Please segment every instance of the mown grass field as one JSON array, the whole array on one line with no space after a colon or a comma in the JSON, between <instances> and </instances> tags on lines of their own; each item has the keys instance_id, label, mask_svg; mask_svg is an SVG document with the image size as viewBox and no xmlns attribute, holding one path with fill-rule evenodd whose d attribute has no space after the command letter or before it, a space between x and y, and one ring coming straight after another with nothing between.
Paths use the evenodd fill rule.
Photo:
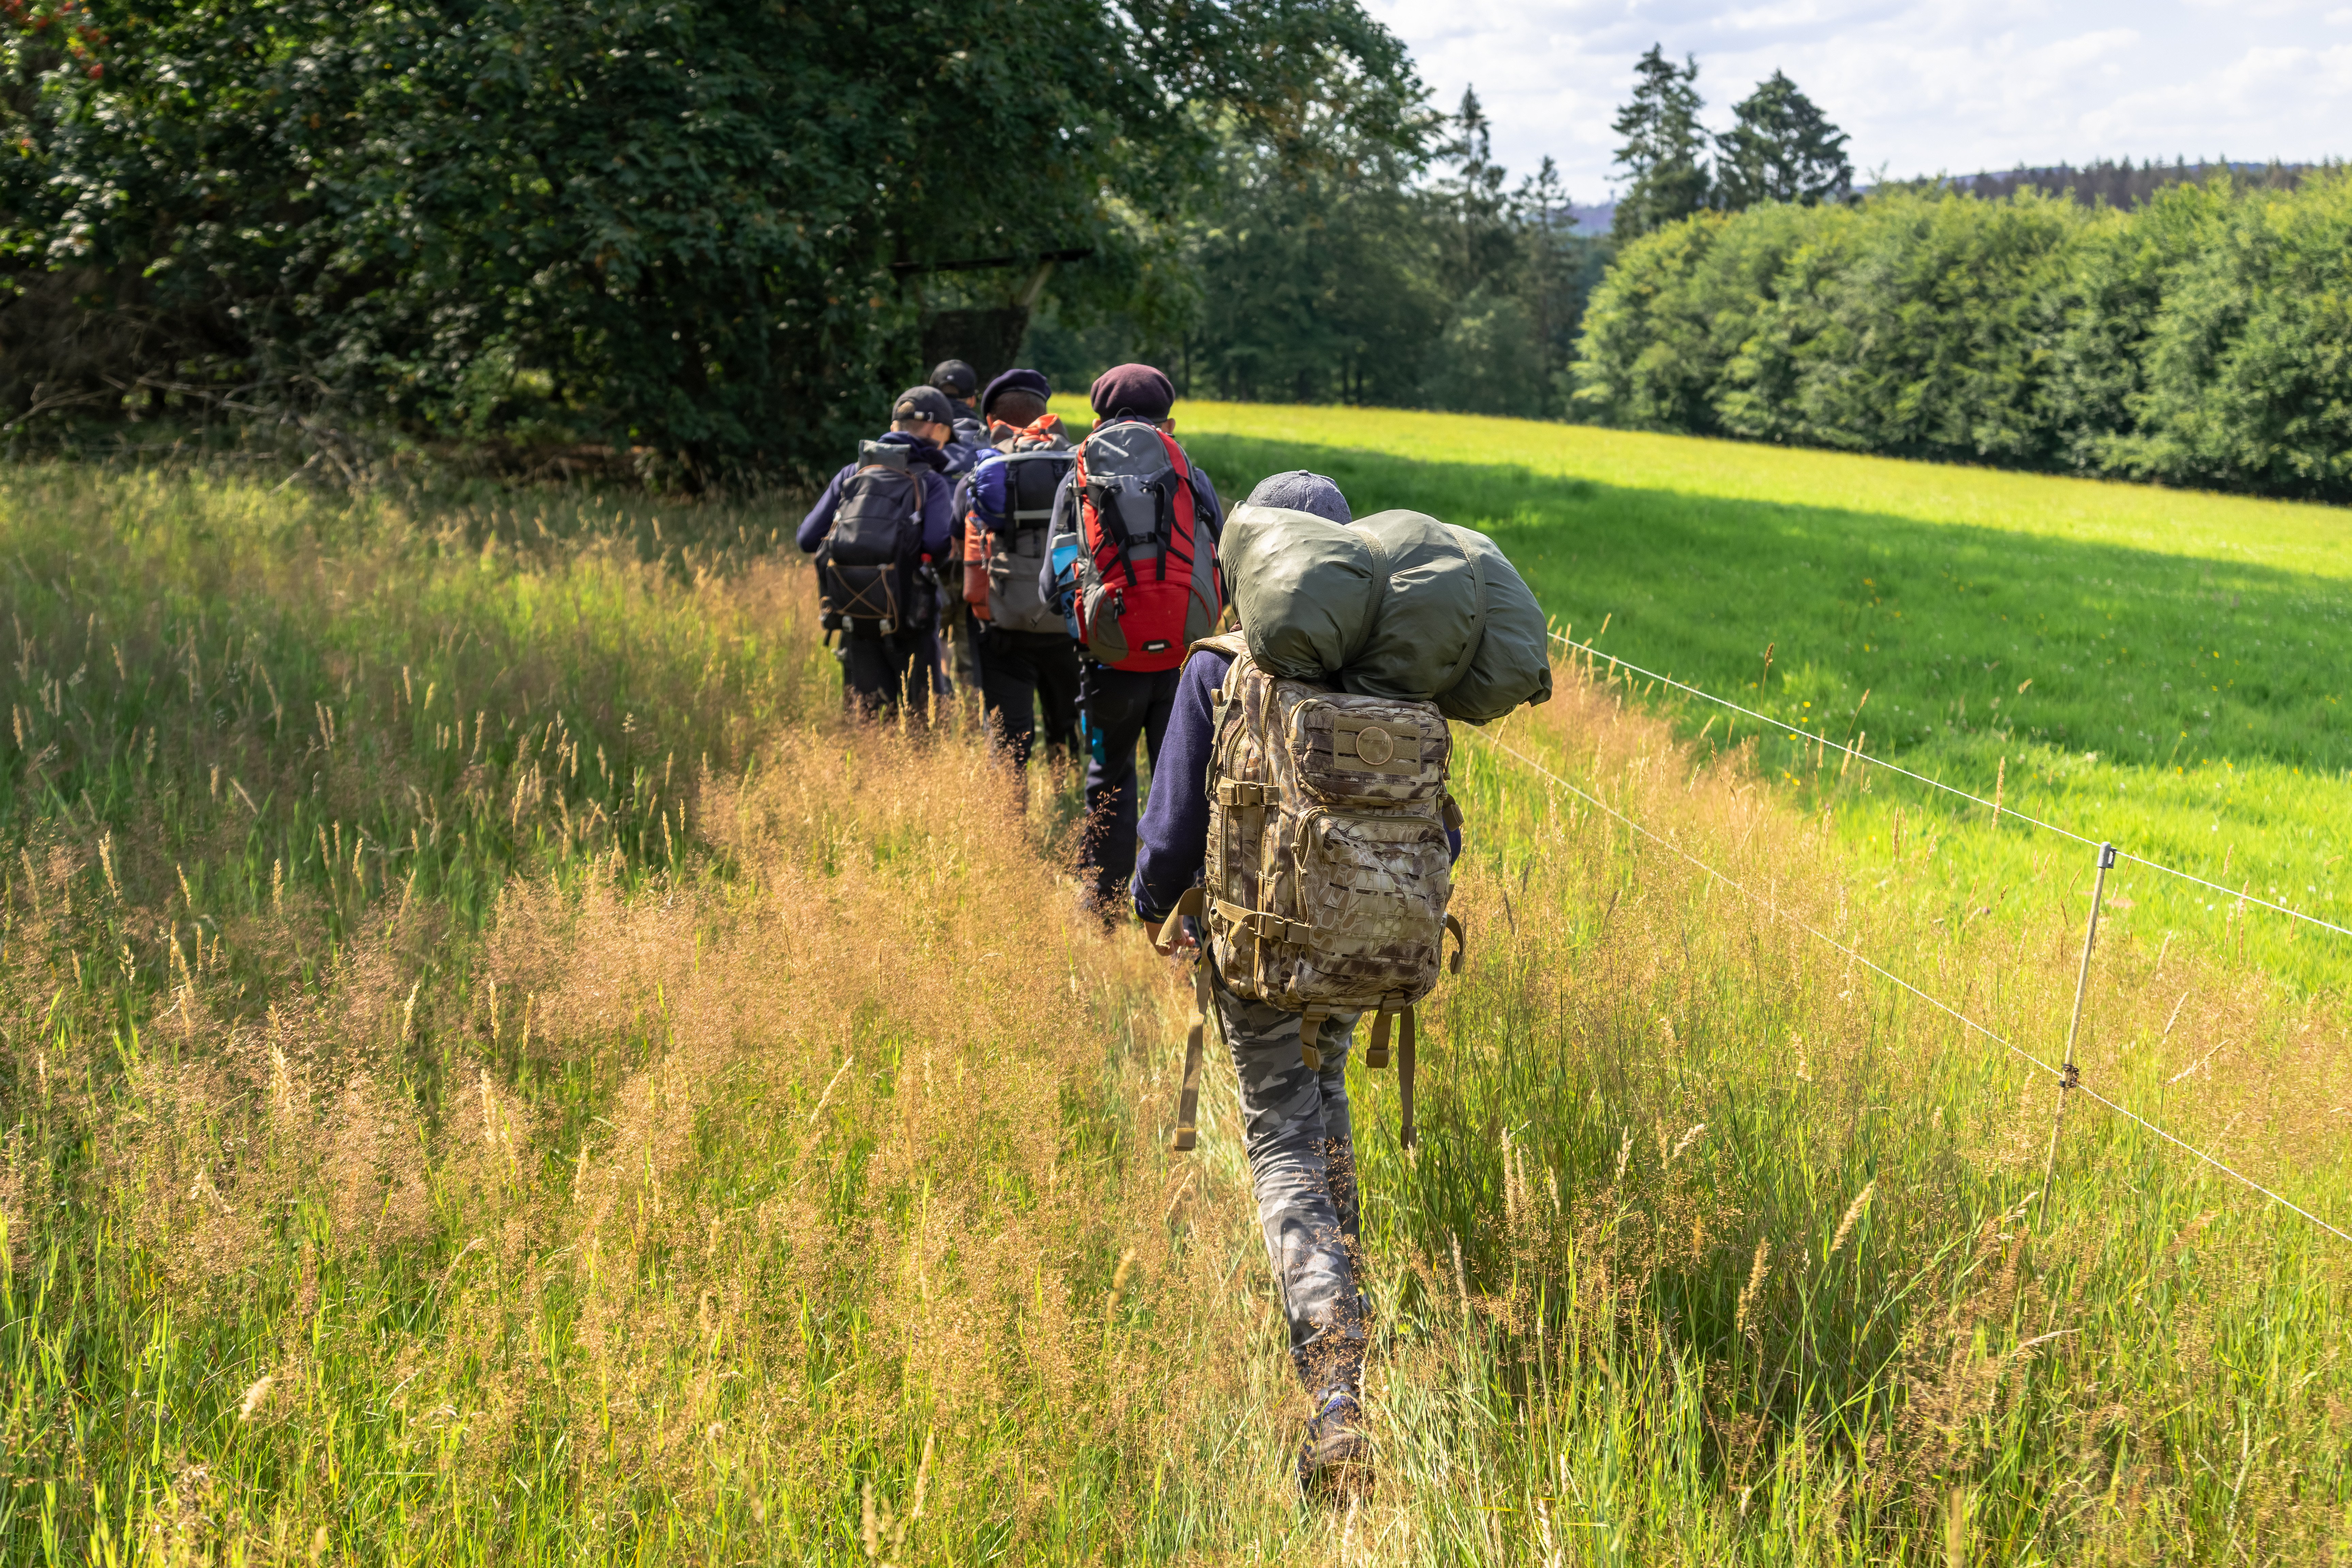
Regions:
<instances>
[{"instance_id":1,"label":"mown grass field","mask_svg":"<svg viewBox=\"0 0 2352 1568\"><path fill-rule=\"evenodd\" d=\"M1862 457L1493 419L1393 412L1185 404L1178 428L1224 489L1239 495L1265 472L1310 466L1339 478L1360 510L1406 506L1487 531L1504 544L1560 625L1602 649L1968 789L2220 884L2352 924L2352 515L2337 509ZM1837 755L1765 732L1758 764L1836 810L1847 839L1958 921L1995 907L2046 861L2086 873L2090 852L2050 836L1992 826L1990 815L1885 778L1819 788ZM2340 987L2352 978L2352 944L2258 911L2241 923L2230 900L2128 867L2112 886L2123 929L2160 943L2168 934L2237 950L2306 985ZM1643 700L1715 743L1732 732L1721 710L1654 690Z\"/></svg>"},{"instance_id":2,"label":"mown grass field","mask_svg":"<svg viewBox=\"0 0 2352 1568\"><path fill-rule=\"evenodd\" d=\"M1079 917L1066 869L1067 781L1009 784L960 726L928 740L845 728L797 563L767 554L778 514L546 490L331 498L236 478L38 465L0 472L0 561L11 617L0 996L0 1561L37 1563L896 1563L1226 1561L1665 1563L2307 1563L2352 1552L2352 1249L2082 1102L2070 1107L2048 1202L2037 1199L2054 1104L2048 1080L1465 733L1456 779L1474 826L1457 886L1471 963L1427 1008L1420 1150L1400 1151L1388 1078L1355 1070L1382 1481L1349 1510L1301 1509L1287 1477L1299 1425L1224 1073L1211 1071L1200 1155L1164 1152L1190 985L1139 942ZM2073 994L2079 928L2054 868L1976 922L1877 893L1885 872L1818 805L1564 664L1555 701L1497 725L1497 737L2015 1038L2042 1038ZM2215 943L2111 943L2095 959L2085 1079L2342 1222L2352 1064L2342 1011Z\"/></svg>"}]
</instances>

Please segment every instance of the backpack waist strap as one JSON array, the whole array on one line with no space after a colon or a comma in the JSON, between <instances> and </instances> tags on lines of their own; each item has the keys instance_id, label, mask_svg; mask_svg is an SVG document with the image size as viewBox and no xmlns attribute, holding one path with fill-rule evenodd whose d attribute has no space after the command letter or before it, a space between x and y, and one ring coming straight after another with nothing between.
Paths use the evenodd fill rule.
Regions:
<instances>
[{"instance_id":1,"label":"backpack waist strap","mask_svg":"<svg viewBox=\"0 0 2352 1568\"><path fill-rule=\"evenodd\" d=\"M1315 931L1310 925L1293 921L1270 911L1253 910L1213 896L1207 900L1215 914L1234 927L1247 931L1263 941L1297 945L1310 945Z\"/></svg>"}]
</instances>

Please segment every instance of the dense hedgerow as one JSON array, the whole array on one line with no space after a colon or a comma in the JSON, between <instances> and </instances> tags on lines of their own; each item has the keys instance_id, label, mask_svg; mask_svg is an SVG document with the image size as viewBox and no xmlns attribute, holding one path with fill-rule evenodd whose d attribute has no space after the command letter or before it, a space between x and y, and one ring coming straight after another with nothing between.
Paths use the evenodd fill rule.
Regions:
<instances>
[{"instance_id":1,"label":"dense hedgerow","mask_svg":"<svg viewBox=\"0 0 2352 1568\"><path fill-rule=\"evenodd\" d=\"M2333 499L2352 493L2352 180L2340 172L2314 175L2294 191L2234 187L2228 180L2170 187L2134 212L2088 208L2029 191L2005 201L1903 189L1852 207L1764 205L1737 215L1702 214L1627 247L1594 298L1581 341L1576 405L1603 423Z\"/></svg>"}]
</instances>

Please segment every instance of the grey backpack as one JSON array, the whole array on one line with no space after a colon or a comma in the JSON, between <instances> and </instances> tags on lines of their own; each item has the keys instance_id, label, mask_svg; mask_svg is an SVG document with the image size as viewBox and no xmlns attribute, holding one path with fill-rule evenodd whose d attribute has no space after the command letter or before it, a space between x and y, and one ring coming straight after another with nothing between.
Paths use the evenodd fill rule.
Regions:
<instances>
[{"instance_id":1,"label":"grey backpack","mask_svg":"<svg viewBox=\"0 0 2352 1568\"><path fill-rule=\"evenodd\" d=\"M1006 528L988 536L988 617L994 627L1026 633L1062 633L1067 628L1064 617L1045 599L1039 584L1057 490L1075 464L1075 454L1066 441L1013 450L1004 456Z\"/></svg>"}]
</instances>

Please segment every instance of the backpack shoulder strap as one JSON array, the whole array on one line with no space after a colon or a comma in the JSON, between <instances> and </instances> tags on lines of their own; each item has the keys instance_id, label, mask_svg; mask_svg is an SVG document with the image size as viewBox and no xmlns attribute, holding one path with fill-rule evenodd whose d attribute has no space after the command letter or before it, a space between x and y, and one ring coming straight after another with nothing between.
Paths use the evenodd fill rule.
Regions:
<instances>
[{"instance_id":1,"label":"backpack shoulder strap","mask_svg":"<svg viewBox=\"0 0 2352 1568\"><path fill-rule=\"evenodd\" d=\"M1188 455L1173 436L1163 430L1155 431L1165 450L1171 467L1177 473L1190 479L1192 472L1192 465Z\"/></svg>"},{"instance_id":2,"label":"backpack shoulder strap","mask_svg":"<svg viewBox=\"0 0 2352 1568\"><path fill-rule=\"evenodd\" d=\"M1192 643L1187 649L1187 657L1204 650L1222 654L1234 658L1246 657L1248 651L1244 634L1236 630L1210 637Z\"/></svg>"}]
</instances>

